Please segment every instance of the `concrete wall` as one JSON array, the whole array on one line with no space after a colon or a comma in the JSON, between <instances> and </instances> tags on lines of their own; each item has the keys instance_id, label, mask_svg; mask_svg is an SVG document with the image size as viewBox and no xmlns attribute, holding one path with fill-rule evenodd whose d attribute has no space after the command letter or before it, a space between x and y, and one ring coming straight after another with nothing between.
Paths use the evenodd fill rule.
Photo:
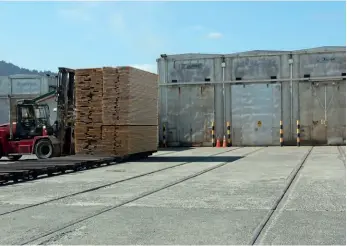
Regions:
<instances>
[{"instance_id":1,"label":"concrete wall","mask_svg":"<svg viewBox=\"0 0 347 246\"><path fill-rule=\"evenodd\" d=\"M55 89L56 83L56 78L52 77L35 75L14 75L12 76L0 76L0 124L7 123L9 120L10 103L9 102L8 95L11 95L12 115L14 114L15 110L14 106L18 99L31 99L46 93L50 91Z\"/></svg>"},{"instance_id":2,"label":"concrete wall","mask_svg":"<svg viewBox=\"0 0 347 246\"><path fill-rule=\"evenodd\" d=\"M48 92L52 88L56 86L56 78L52 77L36 75L15 75L11 76L0 76L0 95L4 95L6 96L10 94L13 95L31 94L36 95L40 95Z\"/></svg>"},{"instance_id":3,"label":"concrete wall","mask_svg":"<svg viewBox=\"0 0 347 246\"><path fill-rule=\"evenodd\" d=\"M346 52L345 47L324 47L307 50L293 51L257 51L234 54L222 55L187 54L162 57L157 60L160 84L159 101L160 114L159 121L161 126L166 123L168 145L211 145L211 125L214 120L216 137L222 138L226 133L226 121L231 122L231 132L233 145L279 145L279 123L282 119L284 123L284 139L286 144L296 144L296 120L302 120L302 139L309 143L326 143L329 138L338 136L345 139L345 81L341 80L341 75L346 72ZM310 82L298 81L309 74L311 78ZM321 84L319 90L320 96L316 96L317 83ZM311 114L307 113L308 108L316 105ZM162 141L162 129L159 134ZM313 81L316 87L311 87ZM290 59L294 62L290 66ZM221 67L224 61L225 67Z\"/></svg>"}]
</instances>

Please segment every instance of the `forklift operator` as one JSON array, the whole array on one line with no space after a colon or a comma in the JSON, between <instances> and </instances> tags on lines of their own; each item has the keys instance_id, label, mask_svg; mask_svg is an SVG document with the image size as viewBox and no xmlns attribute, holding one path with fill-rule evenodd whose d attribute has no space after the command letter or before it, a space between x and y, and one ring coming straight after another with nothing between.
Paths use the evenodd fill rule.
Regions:
<instances>
[{"instance_id":1,"label":"forklift operator","mask_svg":"<svg viewBox=\"0 0 347 246\"><path fill-rule=\"evenodd\" d=\"M28 127L30 128L35 120L35 117L34 112L30 112L33 110L25 109L25 111L23 107L23 112L21 122L24 125L22 126Z\"/></svg>"}]
</instances>

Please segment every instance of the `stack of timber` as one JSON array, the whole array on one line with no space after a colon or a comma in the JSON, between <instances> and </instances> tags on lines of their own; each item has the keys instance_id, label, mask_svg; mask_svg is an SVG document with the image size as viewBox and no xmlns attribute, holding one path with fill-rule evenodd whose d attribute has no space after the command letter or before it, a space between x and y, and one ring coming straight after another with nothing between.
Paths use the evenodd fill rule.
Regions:
<instances>
[{"instance_id":1,"label":"stack of timber","mask_svg":"<svg viewBox=\"0 0 347 246\"><path fill-rule=\"evenodd\" d=\"M157 151L158 123L158 98L157 75L134 68L130 67L105 67L101 69L88 69L76 70L75 76L76 108L75 139L75 149L76 153L89 154L103 154L115 156L122 156L145 152Z\"/></svg>"},{"instance_id":2,"label":"stack of timber","mask_svg":"<svg viewBox=\"0 0 347 246\"><path fill-rule=\"evenodd\" d=\"M99 143L101 139L102 123L102 114L101 110L102 106L102 95L103 91L102 88L103 84L102 77L102 69L83 69L75 71L75 102L76 108L75 131L75 152L77 153L92 154L98 151Z\"/></svg>"}]
</instances>

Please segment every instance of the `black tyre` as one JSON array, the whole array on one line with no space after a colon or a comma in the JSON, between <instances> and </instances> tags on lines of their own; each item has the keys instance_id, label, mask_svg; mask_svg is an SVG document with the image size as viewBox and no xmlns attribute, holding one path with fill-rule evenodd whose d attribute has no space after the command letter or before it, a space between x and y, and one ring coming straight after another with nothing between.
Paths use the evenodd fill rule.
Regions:
<instances>
[{"instance_id":1,"label":"black tyre","mask_svg":"<svg viewBox=\"0 0 347 246\"><path fill-rule=\"evenodd\" d=\"M22 156L23 155L17 155L13 156L8 156L8 159L11 161L15 161L19 160Z\"/></svg>"},{"instance_id":2,"label":"black tyre","mask_svg":"<svg viewBox=\"0 0 347 246\"><path fill-rule=\"evenodd\" d=\"M35 153L38 159L47 159L53 157L54 153L53 147L51 141L46 139L42 139L44 140L40 140L35 146Z\"/></svg>"}]
</instances>

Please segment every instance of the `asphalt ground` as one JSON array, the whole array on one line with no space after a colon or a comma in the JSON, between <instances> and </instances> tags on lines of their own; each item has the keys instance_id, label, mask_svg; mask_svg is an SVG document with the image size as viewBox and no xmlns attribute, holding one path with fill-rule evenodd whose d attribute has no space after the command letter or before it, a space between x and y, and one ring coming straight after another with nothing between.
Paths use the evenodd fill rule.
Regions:
<instances>
[{"instance_id":1,"label":"asphalt ground","mask_svg":"<svg viewBox=\"0 0 347 246\"><path fill-rule=\"evenodd\" d=\"M131 162L0 187L0 244L66 244L70 245L95 244L240 244L283 244L346 245L346 187L345 146L309 147L296 147L199 148L162 150L146 160Z\"/></svg>"}]
</instances>

